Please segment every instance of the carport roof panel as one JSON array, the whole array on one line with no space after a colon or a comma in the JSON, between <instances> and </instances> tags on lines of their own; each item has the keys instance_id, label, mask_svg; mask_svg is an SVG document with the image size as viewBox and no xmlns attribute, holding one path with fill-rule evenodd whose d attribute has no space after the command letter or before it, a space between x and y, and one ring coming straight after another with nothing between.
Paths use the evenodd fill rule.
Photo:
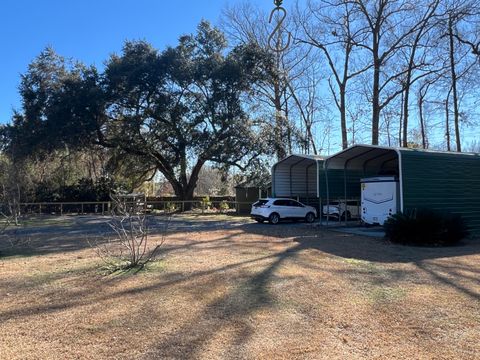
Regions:
<instances>
[{"instance_id":1,"label":"carport roof panel","mask_svg":"<svg viewBox=\"0 0 480 360\"><path fill-rule=\"evenodd\" d=\"M361 169L366 160L371 166L385 161L388 157L387 155L392 153L409 155L421 154L425 156L440 155L458 157L479 157L480 155L476 153L466 153L450 152L426 149L416 149L397 147L390 147L371 145L357 144L359 145L354 145L331 156L326 159L324 165L325 169L344 169L347 163L349 169Z\"/></svg>"},{"instance_id":2,"label":"carport roof panel","mask_svg":"<svg viewBox=\"0 0 480 360\"><path fill-rule=\"evenodd\" d=\"M281 160L274 165L275 166L282 164L280 165L293 165L298 163L304 160L317 161L322 161L326 158L324 157L319 155L299 154L292 154Z\"/></svg>"},{"instance_id":3,"label":"carport roof panel","mask_svg":"<svg viewBox=\"0 0 480 360\"><path fill-rule=\"evenodd\" d=\"M378 163L380 164L392 156L392 152L398 154L398 149L394 148L370 145L354 145L342 151L327 158L324 165L326 169L344 169L346 165L350 169L355 169L362 170L366 162L373 163L373 164Z\"/></svg>"},{"instance_id":4,"label":"carport roof panel","mask_svg":"<svg viewBox=\"0 0 480 360\"><path fill-rule=\"evenodd\" d=\"M439 155L445 155L455 157L459 157L463 158L468 157L472 158L473 157L479 157L480 153L470 152L464 152L446 151L426 149L406 148L393 148L395 149L399 152L403 154L407 154L414 155L419 154L427 156L430 155L434 154Z\"/></svg>"}]
</instances>

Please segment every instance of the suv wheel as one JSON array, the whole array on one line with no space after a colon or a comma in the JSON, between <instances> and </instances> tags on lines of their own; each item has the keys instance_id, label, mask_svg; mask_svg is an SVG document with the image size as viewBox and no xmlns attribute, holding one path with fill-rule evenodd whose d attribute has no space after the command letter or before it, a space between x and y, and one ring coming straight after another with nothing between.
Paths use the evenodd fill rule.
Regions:
<instances>
[{"instance_id":1,"label":"suv wheel","mask_svg":"<svg viewBox=\"0 0 480 360\"><path fill-rule=\"evenodd\" d=\"M345 214L345 211L342 215L342 220L348 220L346 221L351 220L351 213L348 211L347 210ZM345 218L346 215L346 219Z\"/></svg>"},{"instance_id":2,"label":"suv wheel","mask_svg":"<svg viewBox=\"0 0 480 360\"><path fill-rule=\"evenodd\" d=\"M305 219L307 223L313 223L315 221L315 217L314 213L310 212L306 215Z\"/></svg>"},{"instance_id":3,"label":"suv wheel","mask_svg":"<svg viewBox=\"0 0 480 360\"><path fill-rule=\"evenodd\" d=\"M278 214L276 213L272 213L269 217L269 223L272 224L278 224L280 220L280 218Z\"/></svg>"}]
</instances>

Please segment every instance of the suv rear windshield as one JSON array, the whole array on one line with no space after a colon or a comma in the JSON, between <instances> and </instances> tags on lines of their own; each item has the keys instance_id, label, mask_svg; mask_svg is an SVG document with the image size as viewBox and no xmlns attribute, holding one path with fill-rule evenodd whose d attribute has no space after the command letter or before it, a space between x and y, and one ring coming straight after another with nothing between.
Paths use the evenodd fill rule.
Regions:
<instances>
[{"instance_id":1,"label":"suv rear windshield","mask_svg":"<svg viewBox=\"0 0 480 360\"><path fill-rule=\"evenodd\" d=\"M260 206L264 205L268 203L268 200L266 199L261 199L259 200L252 205L255 206Z\"/></svg>"}]
</instances>

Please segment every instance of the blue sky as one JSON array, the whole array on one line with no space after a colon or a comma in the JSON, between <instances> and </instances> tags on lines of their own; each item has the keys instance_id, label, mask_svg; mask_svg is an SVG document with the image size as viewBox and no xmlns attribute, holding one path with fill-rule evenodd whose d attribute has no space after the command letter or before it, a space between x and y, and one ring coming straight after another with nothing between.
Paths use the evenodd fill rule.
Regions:
<instances>
[{"instance_id":1,"label":"blue sky","mask_svg":"<svg viewBox=\"0 0 480 360\"><path fill-rule=\"evenodd\" d=\"M25 72L29 63L49 44L61 55L77 59L85 63L101 66L104 60L113 52L119 52L125 39L145 39L159 49L167 45L175 45L179 36L193 31L202 18L207 19L214 23L218 21L222 8L227 4L233 4L235 0L110 0L1 0L0 8L0 123L10 120L13 108L20 108L20 99L17 91L21 73ZM273 8L273 0L260 0L259 4L267 8Z\"/></svg>"}]
</instances>

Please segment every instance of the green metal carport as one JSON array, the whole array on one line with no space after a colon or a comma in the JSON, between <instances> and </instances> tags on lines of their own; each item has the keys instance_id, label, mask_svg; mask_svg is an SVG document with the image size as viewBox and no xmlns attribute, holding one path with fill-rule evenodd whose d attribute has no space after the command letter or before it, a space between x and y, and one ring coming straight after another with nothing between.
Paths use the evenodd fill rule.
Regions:
<instances>
[{"instance_id":1,"label":"green metal carport","mask_svg":"<svg viewBox=\"0 0 480 360\"><path fill-rule=\"evenodd\" d=\"M327 188L325 180L325 169L324 167L325 157L316 155L297 154L288 156L275 164L272 168L272 196L294 198L304 203L320 209L322 204L326 204L327 194ZM344 197L344 174L343 170L331 170L329 173L329 194L337 199ZM358 176L352 181L347 174L347 192L353 196L355 193L355 198L359 198L359 187L357 190Z\"/></svg>"},{"instance_id":2,"label":"green metal carport","mask_svg":"<svg viewBox=\"0 0 480 360\"><path fill-rule=\"evenodd\" d=\"M354 145L326 159L324 163L327 191L327 198L331 198L329 191L329 172L342 170L344 174L344 184L357 177L357 184L358 194L360 190L360 177L383 175L395 175L399 177L400 195L400 211L407 212L415 209L426 208L461 215L473 232L480 232L480 154L448 152L415 149L386 147L369 145ZM344 198L350 196L346 185L344 185Z\"/></svg>"}]
</instances>

